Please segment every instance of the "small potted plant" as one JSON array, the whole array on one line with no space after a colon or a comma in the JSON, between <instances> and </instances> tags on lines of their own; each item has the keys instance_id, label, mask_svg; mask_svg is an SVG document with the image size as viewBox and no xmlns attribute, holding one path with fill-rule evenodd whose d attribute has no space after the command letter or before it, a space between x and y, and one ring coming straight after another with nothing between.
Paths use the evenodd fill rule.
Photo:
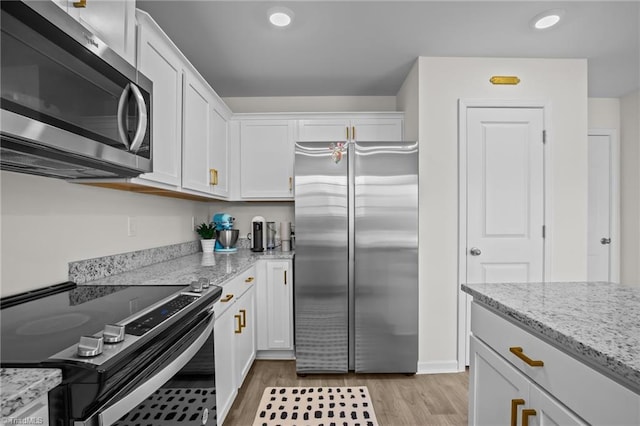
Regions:
<instances>
[{"instance_id":1,"label":"small potted plant","mask_svg":"<svg viewBox=\"0 0 640 426\"><path fill-rule=\"evenodd\" d=\"M213 223L201 223L196 229L197 233L199 234L203 252L206 253L211 253L214 251L215 239L216 232L215 227Z\"/></svg>"}]
</instances>

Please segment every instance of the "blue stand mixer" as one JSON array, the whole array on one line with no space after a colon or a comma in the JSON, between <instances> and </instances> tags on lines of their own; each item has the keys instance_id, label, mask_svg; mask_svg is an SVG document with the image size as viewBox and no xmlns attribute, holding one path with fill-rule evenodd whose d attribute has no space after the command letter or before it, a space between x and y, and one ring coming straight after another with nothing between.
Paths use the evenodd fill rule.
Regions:
<instances>
[{"instance_id":1,"label":"blue stand mixer","mask_svg":"<svg viewBox=\"0 0 640 426\"><path fill-rule=\"evenodd\" d=\"M214 251L219 252L226 252L228 253L237 252L237 248L233 246L236 244L238 238L239 230L232 229L235 218L225 213L216 213L213 217L212 221L215 226L216 232L216 242Z\"/></svg>"}]
</instances>

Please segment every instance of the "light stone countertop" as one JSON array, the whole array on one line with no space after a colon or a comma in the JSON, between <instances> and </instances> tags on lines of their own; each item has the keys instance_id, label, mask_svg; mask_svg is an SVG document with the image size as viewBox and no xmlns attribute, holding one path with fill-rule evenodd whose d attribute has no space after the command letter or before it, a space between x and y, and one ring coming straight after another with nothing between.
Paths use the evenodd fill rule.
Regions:
<instances>
[{"instance_id":1,"label":"light stone countertop","mask_svg":"<svg viewBox=\"0 0 640 426\"><path fill-rule=\"evenodd\" d=\"M462 289L473 296L475 301L487 307L588 365L640 394L640 288L603 282L567 282L563 283L489 284L463 284Z\"/></svg>"},{"instance_id":2,"label":"light stone countertop","mask_svg":"<svg viewBox=\"0 0 640 426\"><path fill-rule=\"evenodd\" d=\"M206 253L201 252L154 264L130 271L83 283L85 285L188 285L193 281L203 277L209 279L212 285L220 285L251 267L260 259L273 260L289 260L293 258L294 251L286 252L276 250L257 253L252 252L248 249L239 249L234 253Z\"/></svg>"},{"instance_id":3,"label":"light stone countertop","mask_svg":"<svg viewBox=\"0 0 640 426\"><path fill-rule=\"evenodd\" d=\"M62 375L61 370L57 369L31 368L2 368L0 371L0 402L2 409L2 418L9 418L20 409L41 397L46 396L49 391L59 385L62 380Z\"/></svg>"}]
</instances>

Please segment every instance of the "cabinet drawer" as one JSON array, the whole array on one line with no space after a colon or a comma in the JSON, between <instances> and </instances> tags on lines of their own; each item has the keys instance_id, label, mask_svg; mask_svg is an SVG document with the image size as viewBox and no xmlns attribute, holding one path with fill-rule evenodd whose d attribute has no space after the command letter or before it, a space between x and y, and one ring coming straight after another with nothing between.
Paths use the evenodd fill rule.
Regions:
<instances>
[{"instance_id":1,"label":"cabinet drawer","mask_svg":"<svg viewBox=\"0 0 640 426\"><path fill-rule=\"evenodd\" d=\"M636 394L573 357L556 348L530 333L476 303L472 303L471 316L471 329L474 336L487 344L516 368L588 422L595 424L620 425L640 424L640 395ZM513 347L522 347L522 353L531 359L543 361L543 366L530 366L509 350Z\"/></svg>"},{"instance_id":2,"label":"cabinet drawer","mask_svg":"<svg viewBox=\"0 0 640 426\"><path fill-rule=\"evenodd\" d=\"M238 299L248 290L254 285L256 275L255 266L252 266L244 272L222 284L223 289L221 298L214 306L216 318L218 318Z\"/></svg>"}]
</instances>

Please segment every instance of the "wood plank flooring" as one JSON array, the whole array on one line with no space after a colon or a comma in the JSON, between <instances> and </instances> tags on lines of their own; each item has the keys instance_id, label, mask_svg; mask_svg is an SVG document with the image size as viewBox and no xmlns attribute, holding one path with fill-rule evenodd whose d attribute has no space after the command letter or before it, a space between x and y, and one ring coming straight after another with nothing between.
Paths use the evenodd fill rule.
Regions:
<instances>
[{"instance_id":1,"label":"wood plank flooring","mask_svg":"<svg viewBox=\"0 0 640 426\"><path fill-rule=\"evenodd\" d=\"M223 426L251 426L264 389L270 386L359 386L366 385L373 401L373 406L380 426L467 425L468 372L449 374L419 375L408 376L400 374L375 374L309 375L305 377L297 377L295 370L295 361L256 360L243 385L225 421Z\"/></svg>"}]
</instances>

